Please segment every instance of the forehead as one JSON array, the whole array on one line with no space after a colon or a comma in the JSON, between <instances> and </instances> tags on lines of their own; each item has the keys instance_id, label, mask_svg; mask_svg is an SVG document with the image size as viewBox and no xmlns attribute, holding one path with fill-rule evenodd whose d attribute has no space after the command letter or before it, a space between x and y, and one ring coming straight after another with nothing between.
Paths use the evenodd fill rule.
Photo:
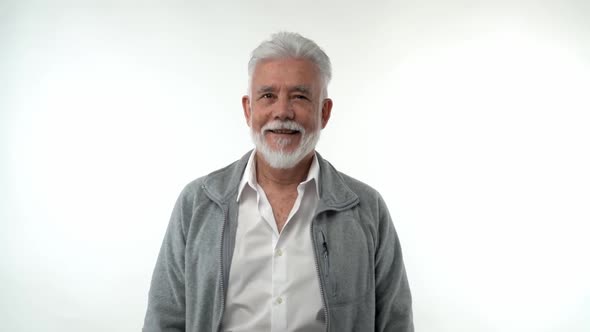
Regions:
<instances>
[{"instance_id":1,"label":"forehead","mask_svg":"<svg viewBox=\"0 0 590 332\"><path fill-rule=\"evenodd\" d=\"M252 75L252 85L302 85L315 86L319 84L320 75L317 66L309 60L288 58L286 59L276 59L264 60L257 64Z\"/></svg>"}]
</instances>

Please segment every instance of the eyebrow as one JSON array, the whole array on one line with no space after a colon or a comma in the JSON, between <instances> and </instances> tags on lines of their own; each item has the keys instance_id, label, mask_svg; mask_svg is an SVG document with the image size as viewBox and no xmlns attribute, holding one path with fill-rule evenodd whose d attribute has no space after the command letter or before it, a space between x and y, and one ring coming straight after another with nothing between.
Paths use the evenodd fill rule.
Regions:
<instances>
[{"instance_id":1,"label":"eyebrow","mask_svg":"<svg viewBox=\"0 0 590 332\"><path fill-rule=\"evenodd\" d=\"M304 85L297 85L290 89L291 92L299 92L307 95L311 95L310 89L308 86Z\"/></svg>"},{"instance_id":2,"label":"eyebrow","mask_svg":"<svg viewBox=\"0 0 590 332\"><path fill-rule=\"evenodd\" d=\"M289 88L289 92L297 92L308 95L311 95L311 90L308 86L304 85L297 85ZM257 94L263 94L267 93L274 92L278 89L274 86L261 86L257 91L256 90Z\"/></svg>"},{"instance_id":3,"label":"eyebrow","mask_svg":"<svg viewBox=\"0 0 590 332\"><path fill-rule=\"evenodd\" d=\"M274 92L276 90L275 87L271 86L262 86L257 90L257 94L263 94L271 92Z\"/></svg>"}]
</instances>

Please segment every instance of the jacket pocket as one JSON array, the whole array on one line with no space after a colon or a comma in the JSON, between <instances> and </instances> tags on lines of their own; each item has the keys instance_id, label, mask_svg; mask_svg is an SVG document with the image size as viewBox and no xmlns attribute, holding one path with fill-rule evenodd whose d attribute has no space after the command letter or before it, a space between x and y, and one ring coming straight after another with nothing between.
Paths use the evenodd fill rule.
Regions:
<instances>
[{"instance_id":1,"label":"jacket pocket","mask_svg":"<svg viewBox=\"0 0 590 332\"><path fill-rule=\"evenodd\" d=\"M337 306L355 303L364 298L374 289L374 265L371 247L362 226L354 220L332 220L329 227L320 229L317 235L321 263L325 290L330 306Z\"/></svg>"},{"instance_id":2,"label":"jacket pocket","mask_svg":"<svg viewBox=\"0 0 590 332\"><path fill-rule=\"evenodd\" d=\"M336 297L337 293L337 278L331 275L330 258L330 254L329 245L325 234L323 230L320 230L321 239L322 243L322 255L321 255L324 266L324 279L326 282L327 290L326 288L327 294L331 297Z\"/></svg>"}]
</instances>

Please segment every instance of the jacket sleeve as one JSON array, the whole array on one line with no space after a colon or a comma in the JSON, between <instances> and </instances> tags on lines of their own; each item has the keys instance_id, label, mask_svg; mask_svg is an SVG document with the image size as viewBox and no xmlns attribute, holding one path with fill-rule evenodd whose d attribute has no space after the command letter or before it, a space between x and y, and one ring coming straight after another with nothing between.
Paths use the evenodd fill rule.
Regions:
<instances>
[{"instance_id":1,"label":"jacket sleeve","mask_svg":"<svg viewBox=\"0 0 590 332\"><path fill-rule=\"evenodd\" d=\"M147 332L182 332L186 330L185 277L185 265L184 260L186 239L184 225L186 220L190 220L192 213L192 202L185 188L176 203L162 243L153 274L149 293L147 310L142 331Z\"/></svg>"},{"instance_id":2,"label":"jacket sleeve","mask_svg":"<svg viewBox=\"0 0 590 332\"><path fill-rule=\"evenodd\" d=\"M375 331L404 332L414 332L412 308L412 300L402 256L401 246L385 203L381 197L379 197L379 233L375 260L376 304L376 310Z\"/></svg>"}]
</instances>

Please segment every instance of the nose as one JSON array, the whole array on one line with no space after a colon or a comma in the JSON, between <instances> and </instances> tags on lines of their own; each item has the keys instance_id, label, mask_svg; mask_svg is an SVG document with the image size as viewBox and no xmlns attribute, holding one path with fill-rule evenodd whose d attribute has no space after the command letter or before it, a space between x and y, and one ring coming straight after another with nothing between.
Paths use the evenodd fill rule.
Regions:
<instances>
[{"instance_id":1,"label":"nose","mask_svg":"<svg viewBox=\"0 0 590 332\"><path fill-rule=\"evenodd\" d=\"M281 120L279 121L292 120L294 117L295 113L293 109L293 105L292 104L287 96L280 95L277 99L274 109L274 119Z\"/></svg>"}]
</instances>

